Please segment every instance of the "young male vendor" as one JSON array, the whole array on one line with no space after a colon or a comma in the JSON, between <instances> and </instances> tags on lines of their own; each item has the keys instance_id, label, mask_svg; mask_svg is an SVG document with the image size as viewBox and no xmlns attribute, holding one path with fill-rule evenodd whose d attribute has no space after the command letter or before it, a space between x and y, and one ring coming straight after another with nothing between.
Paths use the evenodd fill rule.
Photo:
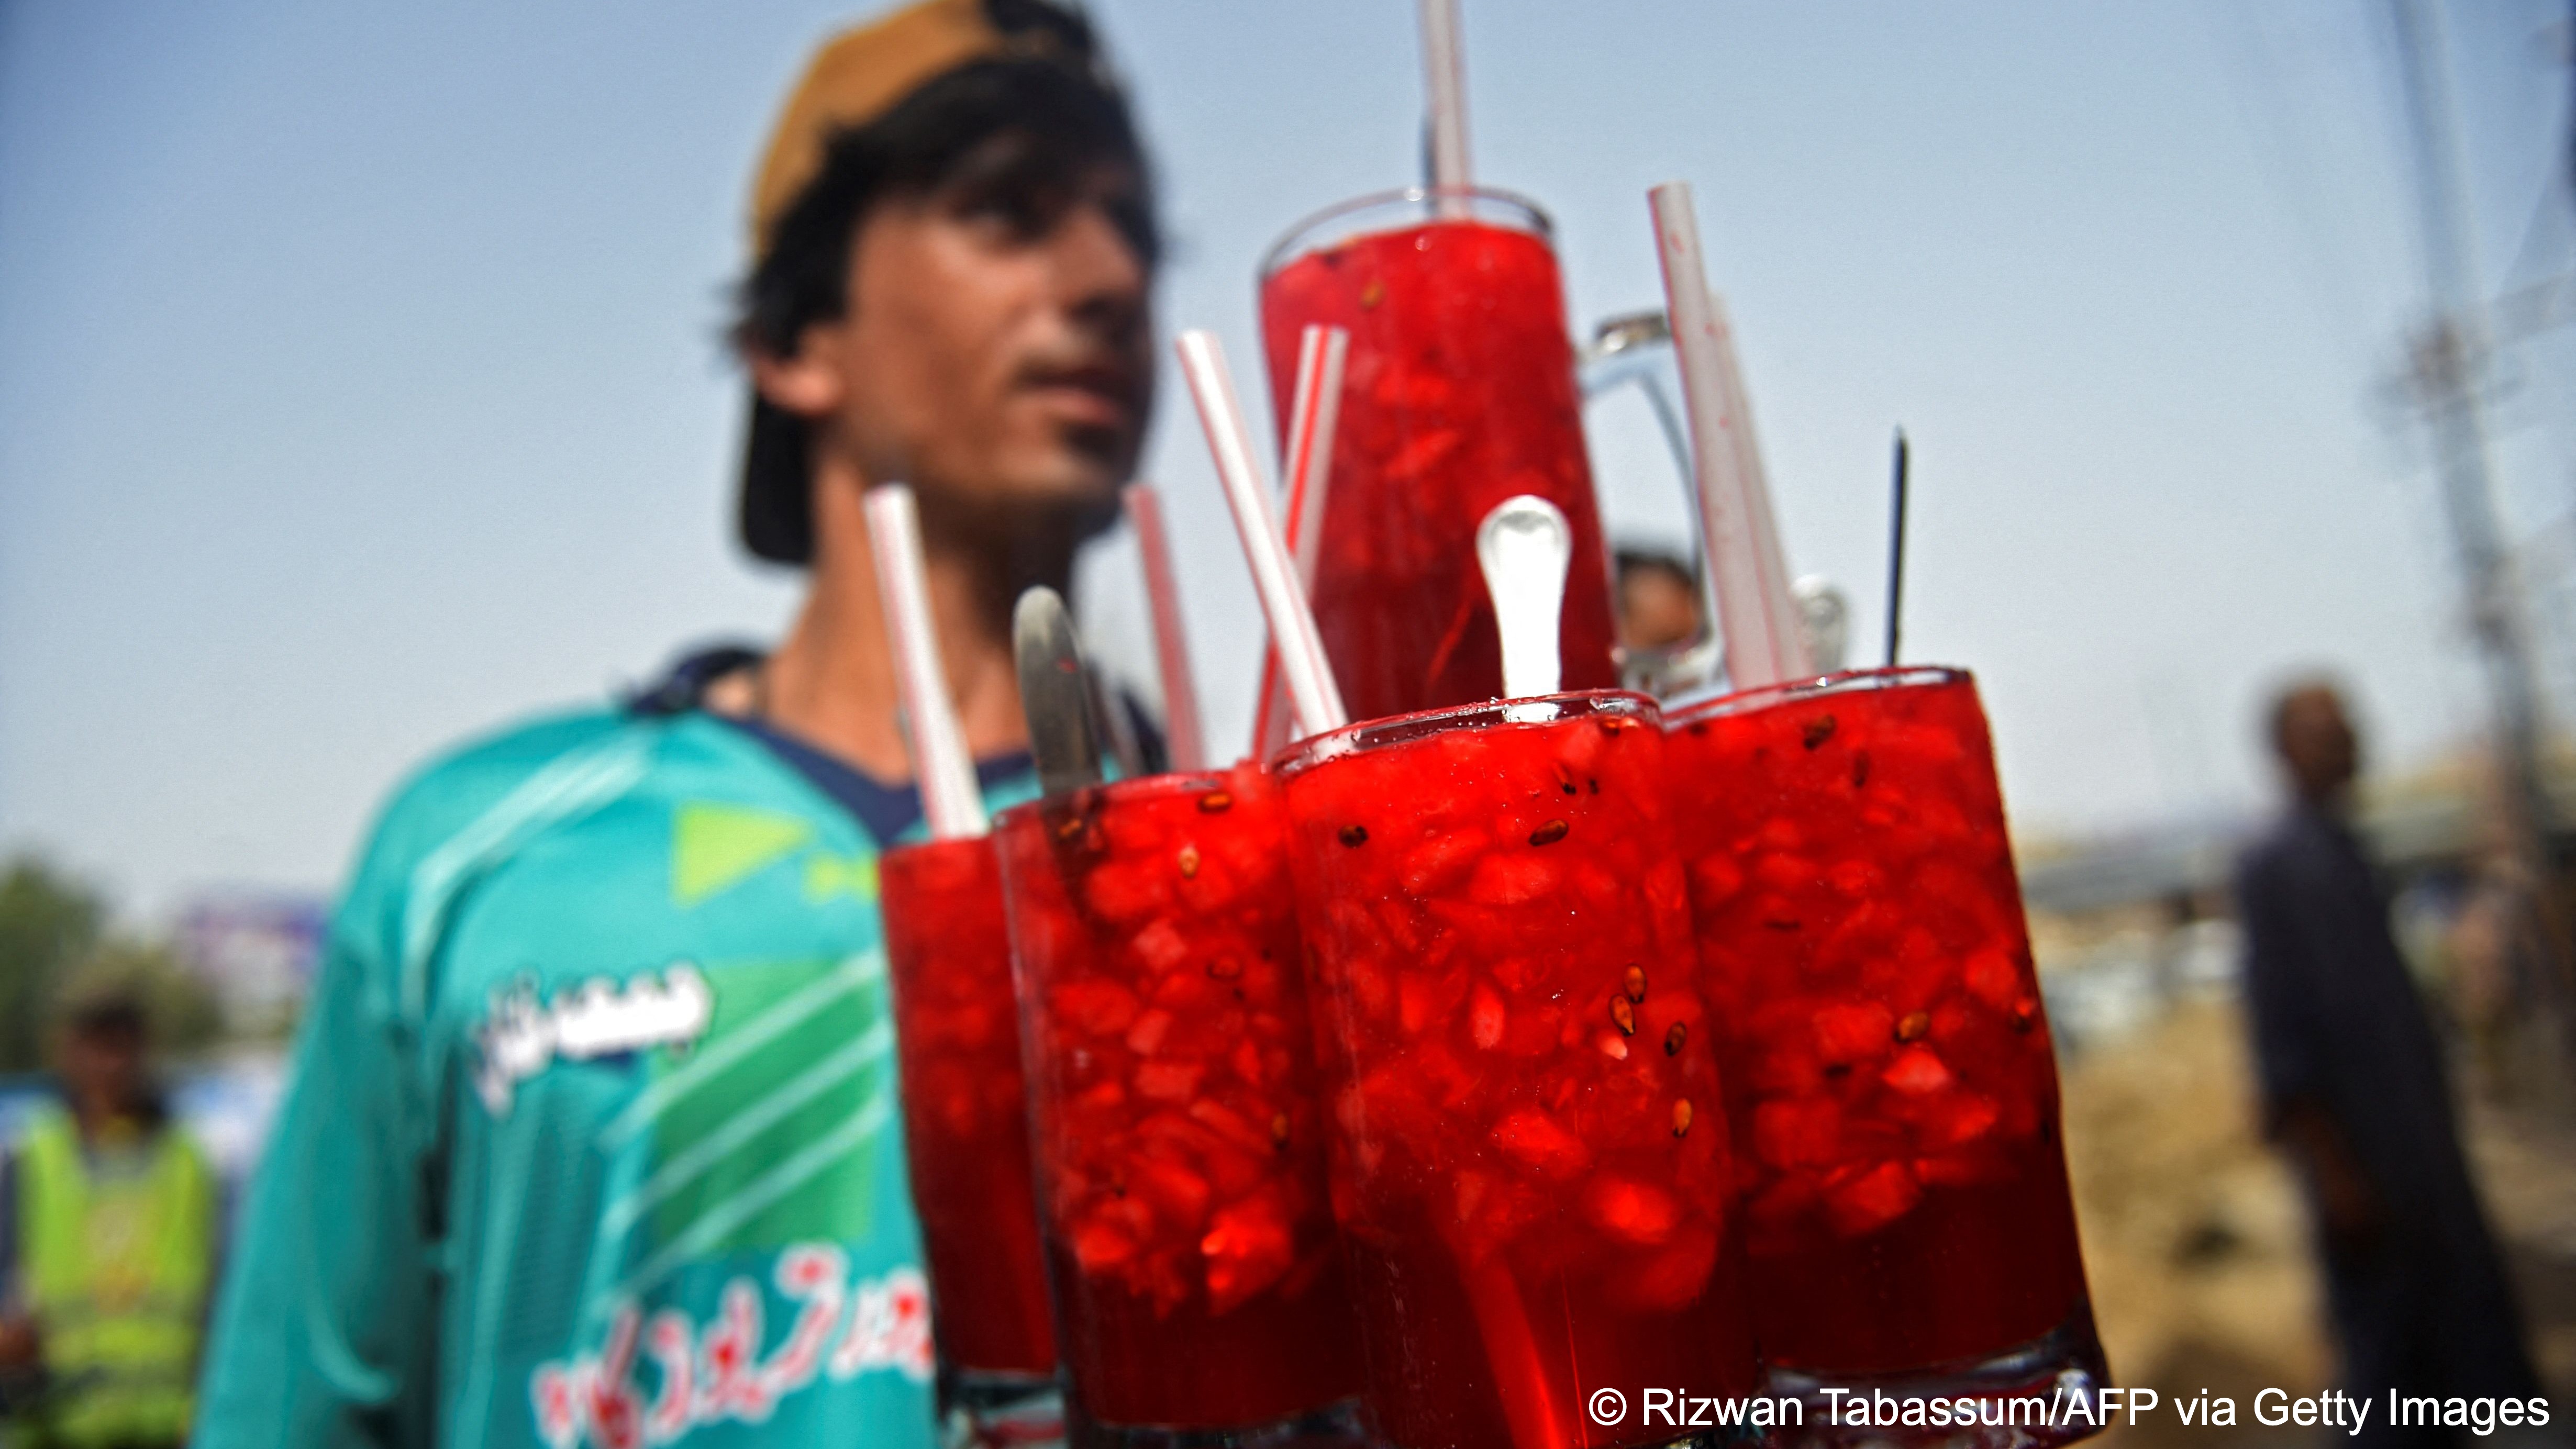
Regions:
<instances>
[{"instance_id":1,"label":"young male vendor","mask_svg":"<svg viewBox=\"0 0 2576 1449\"><path fill-rule=\"evenodd\" d=\"M736 334L754 389L739 525L753 553L810 570L802 612L774 653L699 656L633 702L529 722L444 757L401 789L383 814L336 915L285 1101L232 1256L203 1381L197 1446L818 1444L927 1449L934 1435L926 1309L896 1113L875 897L875 855L919 824L859 499L871 484L902 479L917 490L947 677L995 803L1033 792L1009 641L1012 603L1026 585L1065 587L1077 545L1112 521L1149 409L1154 222L1142 147L1082 19L1038 0L928 0L829 42L790 97L753 188L753 256Z\"/></svg>"}]
</instances>

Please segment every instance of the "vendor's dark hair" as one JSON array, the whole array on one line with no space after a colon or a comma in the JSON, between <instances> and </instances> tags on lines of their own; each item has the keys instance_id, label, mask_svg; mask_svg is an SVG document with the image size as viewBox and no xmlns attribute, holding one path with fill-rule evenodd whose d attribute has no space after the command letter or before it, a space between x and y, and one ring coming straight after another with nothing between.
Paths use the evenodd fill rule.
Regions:
<instances>
[{"instance_id":1,"label":"vendor's dark hair","mask_svg":"<svg viewBox=\"0 0 2576 1449\"><path fill-rule=\"evenodd\" d=\"M1039 0L986 0L996 24L1007 32L1044 31L1043 54L975 62L932 80L878 119L832 137L818 175L779 216L768 250L739 288L733 334L736 345L780 356L792 355L805 327L843 315L850 245L868 208L888 198L927 195L957 179L962 164L999 136L1011 136L1022 145L1000 180L1034 229L1052 221L1048 207L1069 200L1083 171L1101 163L1133 166L1141 183L1132 212L1116 219L1149 267L1159 255L1146 162L1125 96L1096 64L1090 26L1080 15Z\"/></svg>"}]
</instances>

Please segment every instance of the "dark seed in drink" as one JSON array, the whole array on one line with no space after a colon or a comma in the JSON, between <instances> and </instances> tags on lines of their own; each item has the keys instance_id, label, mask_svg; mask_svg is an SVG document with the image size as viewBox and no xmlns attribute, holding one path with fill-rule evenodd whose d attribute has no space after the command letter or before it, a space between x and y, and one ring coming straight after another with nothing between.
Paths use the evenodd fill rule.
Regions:
<instances>
[{"instance_id":1,"label":"dark seed in drink","mask_svg":"<svg viewBox=\"0 0 2576 1449\"><path fill-rule=\"evenodd\" d=\"M2010 1023L2016 1032L2028 1032L2036 1025L2039 1014L2039 1004L2035 999L2025 996L2016 1002L2010 1011Z\"/></svg>"},{"instance_id":2,"label":"dark seed in drink","mask_svg":"<svg viewBox=\"0 0 2576 1449\"><path fill-rule=\"evenodd\" d=\"M1685 1023L1676 1020L1665 1035L1664 1050L1668 1056L1677 1056L1685 1045L1687 1037L1687 1028Z\"/></svg>"},{"instance_id":3,"label":"dark seed in drink","mask_svg":"<svg viewBox=\"0 0 2576 1449\"><path fill-rule=\"evenodd\" d=\"M1672 1134L1677 1137L1685 1135L1691 1126L1694 1116L1694 1110L1690 1101L1685 1098L1675 1100L1672 1110Z\"/></svg>"},{"instance_id":4,"label":"dark seed in drink","mask_svg":"<svg viewBox=\"0 0 2576 1449\"><path fill-rule=\"evenodd\" d=\"M1634 1004L1625 994L1614 994L1610 999L1610 1017L1623 1036L1633 1036L1636 1030L1636 1018Z\"/></svg>"},{"instance_id":5,"label":"dark seed in drink","mask_svg":"<svg viewBox=\"0 0 2576 1449\"><path fill-rule=\"evenodd\" d=\"M1285 1113L1277 1113L1271 1119L1270 1130L1274 1145L1281 1150L1285 1150L1288 1144L1290 1128L1289 1120Z\"/></svg>"},{"instance_id":6,"label":"dark seed in drink","mask_svg":"<svg viewBox=\"0 0 2576 1449\"><path fill-rule=\"evenodd\" d=\"M1802 738L1806 749L1815 750L1832 737L1838 725L1834 715L1828 714L1804 723L1802 727Z\"/></svg>"},{"instance_id":7,"label":"dark seed in drink","mask_svg":"<svg viewBox=\"0 0 2576 1449\"><path fill-rule=\"evenodd\" d=\"M1544 823L1529 835L1529 843L1536 848L1554 844L1566 838L1570 828L1568 822L1562 819L1555 819Z\"/></svg>"},{"instance_id":8,"label":"dark seed in drink","mask_svg":"<svg viewBox=\"0 0 2576 1449\"><path fill-rule=\"evenodd\" d=\"M1357 847L1365 843L1368 838L1368 831L1364 826L1353 824L1341 827L1338 832L1338 838L1345 847Z\"/></svg>"},{"instance_id":9,"label":"dark seed in drink","mask_svg":"<svg viewBox=\"0 0 2576 1449\"><path fill-rule=\"evenodd\" d=\"M1622 984L1624 993L1631 1002L1640 1003L1645 999L1646 989L1646 976L1641 966L1632 964L1625 971Z\"/></svg>"},{"instance_id":10,"label":"dark seed in drink","mask_svg":"<svg viewBox=\"0 0 2576 1449\"><path fill-rule=\"evenodd\" d=\"M1223 791L1214 791L1201 796L1198 801L1198 808L1204 813L1220 813L1228 809L1233 802L1230 793Z\"/></svg>"},{"instance_id":11,"label":"dark seed in drink","mask_svg":"<svg viewBox=\"0 0 2576 1449\"><path fill-rule=\"evenodd\" d=\"M1851 776L1853 788L1860 789L1866 785L1870 769L1870 760L1866 751L1857 752Z\"/></svg>"},{"instance_id":12,"label":"dark seed in drink","mask_svg":"<svg viewBox=\"0 0 2576 1449\"><path fill-rule=\"evenodd\" d=\"M1927 1012L1918 1010L1908 1014L1897 1022L1894 1031L1895 1041L1909 1043L1920 1039L1928 1033L1929 1017Z\"/></svg>"}]
</instances>

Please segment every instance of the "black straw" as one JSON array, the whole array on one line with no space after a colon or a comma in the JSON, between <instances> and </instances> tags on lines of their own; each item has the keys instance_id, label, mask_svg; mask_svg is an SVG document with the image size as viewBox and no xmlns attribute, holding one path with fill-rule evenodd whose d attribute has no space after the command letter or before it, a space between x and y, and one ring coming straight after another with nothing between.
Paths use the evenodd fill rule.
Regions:
<instances>
[{"instance_id":1,"label":"black straw","mask_svg":"<svg viewBox=\"0 0 2576 1449\"><path fill-rule=\"evenodd\" d=\"M1892 668L1897 664L1901 632L1901 616L1906 538L1909 453L1905 434L1899 426L1894 437L1888 590L1886 624L1886 665Z\"/></svg>"}]
</instances>

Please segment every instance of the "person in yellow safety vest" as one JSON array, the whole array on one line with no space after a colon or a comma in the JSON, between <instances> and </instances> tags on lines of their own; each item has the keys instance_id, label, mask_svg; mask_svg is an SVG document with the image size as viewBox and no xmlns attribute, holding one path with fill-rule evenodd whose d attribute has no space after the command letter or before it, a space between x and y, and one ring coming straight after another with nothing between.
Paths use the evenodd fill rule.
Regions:
<instances>
[{"instance_id":1,"label":"person in yellow safety vest","mask_svg":"<svg viewBox=\"0 0 2576 1449\"><path fill-rule=\"evenodd\" d=\"M63 1104L38 1108L0 1172L0 1367L39 1368L43 1385L32 1412L33 1443L67 1449L137 1449L184 1444L188 1436L194 1377L219 1230L219 1184L201 1148L169 1117L149 1074L147 1011L131 988L111 982L67 992L58 1048Z\"/></svg>"}]
</instances>

